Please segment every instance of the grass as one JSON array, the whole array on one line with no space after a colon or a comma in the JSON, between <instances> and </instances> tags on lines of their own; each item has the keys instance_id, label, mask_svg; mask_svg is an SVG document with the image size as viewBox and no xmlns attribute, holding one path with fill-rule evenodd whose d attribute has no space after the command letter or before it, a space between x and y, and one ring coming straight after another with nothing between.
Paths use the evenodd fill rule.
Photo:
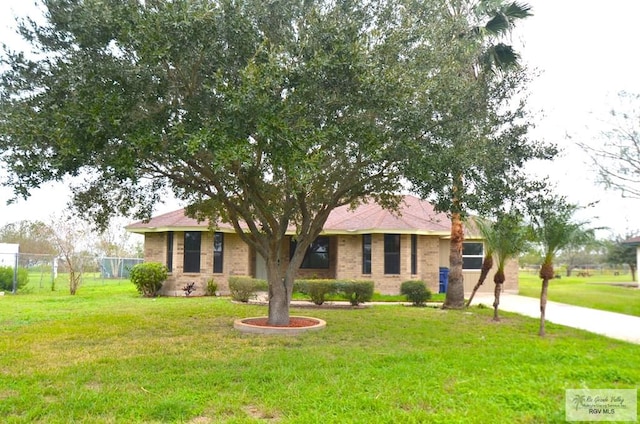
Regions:
<instances>
[{"instance_id":1,"label":"grass","mask_svg":"<svg viewBox=\"0 0 640 424\"><path fill-rule=\"evenodd\" d=\"M327 320L327 329L297 337L243 335L232 328L233 318L266 315L266 307L235 304L222 297L140 299L131 284L97 284L83 285L76 296L50 291L0 297L0 415L6 423L312 423L475 423L498 422L523 423L564 422L565 389L578 388L637 388L640 380L640 347L548 323L548 337L538 338L536 320L502 312L503 322L491 322L491 309L475 308L463 312L387 305L351 310L292 310L293 314L310 315Z\"/></svg>"},{"instance_id":2,"label":"grass","mask_svg":"<svg viewBox=\"0 0 640 424\"><path fill-rule=\"evenodd\" d=\"M630 274L616 275L594 273L588 277L566 276L550 281L548 292L548 299L553 301L636 316L640 316L640 290L636 288L625 287L620 284L631 284ZM541 281L537 274L532 272L521 272L519 276L519 294L530 297L540 298Z\"/></svg>"}]
</instances>

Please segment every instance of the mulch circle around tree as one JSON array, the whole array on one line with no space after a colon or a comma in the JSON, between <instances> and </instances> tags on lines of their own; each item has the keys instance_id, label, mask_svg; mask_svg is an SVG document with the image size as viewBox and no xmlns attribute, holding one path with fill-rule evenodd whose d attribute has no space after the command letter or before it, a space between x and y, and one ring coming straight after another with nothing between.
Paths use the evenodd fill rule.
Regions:
<instances>
[{"instance_id":1,"label":"mulch circle around tree","mask_svg":"<svg viewBox=\"0 0 640 424\"><path fill-rule=\"evenodd\" d=\"M259 334L283 334L294 335L309 331L313 331L320 330L326 327L326 323L323 319L301 316L291 316L289 324L285 326L277 326L268 324L268 317L264 316L252 317L234 320L234 327L241 332Z\"/></svg>"}]
</instances>

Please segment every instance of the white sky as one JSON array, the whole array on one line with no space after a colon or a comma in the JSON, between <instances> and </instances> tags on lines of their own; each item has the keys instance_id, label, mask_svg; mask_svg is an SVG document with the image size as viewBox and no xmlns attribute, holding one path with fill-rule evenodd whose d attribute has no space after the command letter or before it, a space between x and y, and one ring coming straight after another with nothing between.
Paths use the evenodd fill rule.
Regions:
<instances>
[{"instance_id":1,"label":"white sky","mask_svg":"<svg viewBox=\"0 0 640 424\"><path fill-rule=\"evenodd\" d=\"M583 219L590 219L592 225L609 227L615 235L640 230L640 219L636 211L640 210L640 200L623 199L619 193L605 190L595 182L596 176L587 155L565 136L569 133L574 139L596 145L599 133L604 127L608 110L615 105L617 93L622 90L640 93L640 61L637 44L640 39L640 26L637 22L640 11L640 2L636 0L610 0L606 2L591 0L529 0L534 16L521 23L513 37L516 44L522 43L519 49L523 62L540 73L531 85L530 108L536 112L534 137L557 143L565 152L552 163L534 166L532 170L540 175L547 175L557 183L558 192L568 196L571 201L583 204L599 201L596 206L583 212ZM51 184L33 192L29 200L6 206L6 200L12 195L8 188L0 188L0 226L24 219L48 220L51 215L64 209L68 198L68 191L64 184ZM17 39L9 28L14 25L14 16L33 14L35 9L31 0L0 0L0 40L14 46ZM177 203L158 206L158 213L178 208Z\"/></svg>"}]
</instances>

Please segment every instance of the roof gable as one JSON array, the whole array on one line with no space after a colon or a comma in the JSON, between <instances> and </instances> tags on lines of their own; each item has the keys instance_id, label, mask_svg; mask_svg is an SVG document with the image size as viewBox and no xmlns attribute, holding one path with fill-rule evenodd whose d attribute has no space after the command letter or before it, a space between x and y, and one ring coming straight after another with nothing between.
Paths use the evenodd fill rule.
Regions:
<instances>
[{"instance_id":1,"label":"roof gable","mask_svg":"<svg viewBox=\"0 0 640 424\"><path fill-rule=\"evenodd\" d=\"M414 196L407 195L402 198L398 212L389 211L374 202L364 203L352 209L347 205L336 208L330 214L323 228L323 234L335 234L346 233L353 234L376 233L401 233L449 235L451 221L446 214L436 212L431 204ZM186 217L184 208L153 217L147 222L137 222L125 227L128 231L138 233L155 232L201 230L209 227L208 222L199 222L192 218ZM230 232L234 231L233 226L227 223L219 222L217 226L221 231Z\"/></svg>"}]
</instances>

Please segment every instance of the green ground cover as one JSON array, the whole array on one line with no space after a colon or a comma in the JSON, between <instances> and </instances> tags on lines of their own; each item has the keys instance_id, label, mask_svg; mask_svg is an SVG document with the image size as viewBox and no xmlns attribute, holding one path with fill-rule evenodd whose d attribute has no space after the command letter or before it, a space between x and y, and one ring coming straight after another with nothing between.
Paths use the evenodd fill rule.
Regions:
<instances>
[{"instance_id":1,"label":"green ground cover","mask_svg":"<svg viewBox=\"0 0 640 424\"><path fill-rule=\"evenodd\" d=\"M548 337L537 337L537 320L506 313L501 323L491 322L491 309L477 308L460 311L385 305L349 310L294 309L295 314L315 316L327 320L326 330L296 337L243 335L232 328L233 318L264 315L266 307L234 304L226 298L139 298L132 284L85 284L74 297L63 291L0 296L0 414L7 423L255 423L262 422L285 423L477 423L498 422L521 423L564 422L565 388L637 388L640 381L640 347L548 323Z\"/></svg>"},{"instance_id":2,"label":"green ground cover","mask_svg":"<svg viewBox=\"0 0 640 424\"><path fill-rule=\"evenodd\" d=\"M633 287L626 287L625 284L632 284L630 274L615 275L608 273L591 272L589 277L566 276L550 281L548 292L548 299L553 301L636 316L640 316L640 289ZM519 276L519 294L530 297L540 298L541 281L536 272L523 271Z\"/></svg>"}]
</instances>

